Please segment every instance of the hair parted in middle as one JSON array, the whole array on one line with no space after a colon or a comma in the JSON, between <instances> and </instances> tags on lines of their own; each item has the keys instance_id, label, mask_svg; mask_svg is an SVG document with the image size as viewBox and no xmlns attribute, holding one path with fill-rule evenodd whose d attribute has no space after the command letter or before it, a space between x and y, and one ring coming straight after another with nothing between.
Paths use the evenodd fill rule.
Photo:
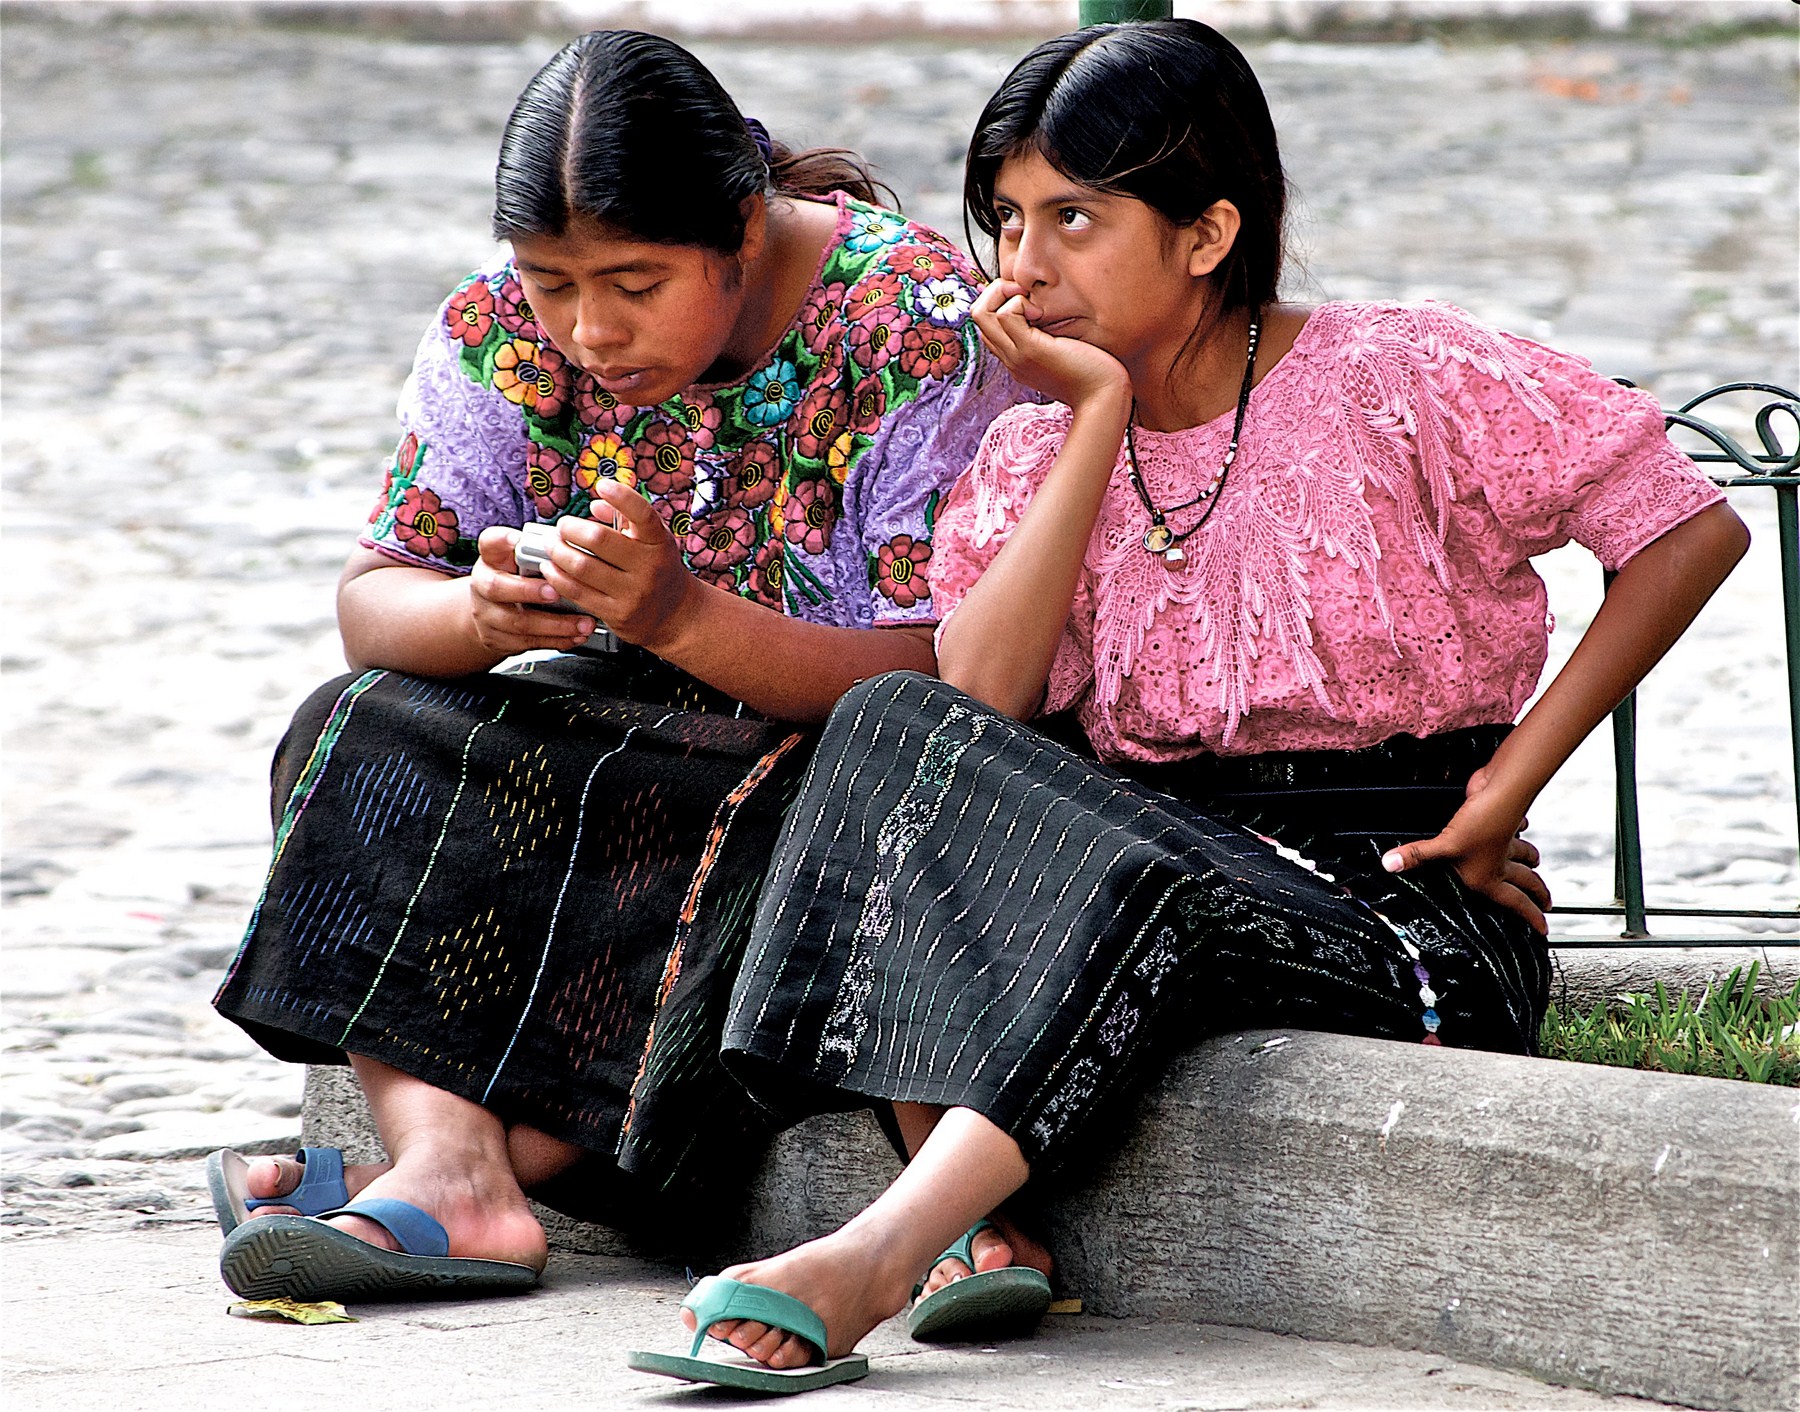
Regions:
<instances>
[{"instance_id":1,"label":"hair parted in middle","mask_svg":"<svg viewBox=\"0 0 1800 1412\"><path fill-rule=\"evenodd\" d=\"M562 236L572 221L584 218L647 242L704 247L730 256L741 248L745 231L743 202L752 195L824 196L837 191L874 204L883 189L855 154L835 147L794 152L762 130L760 142L732 98L696 56L668 39L632 30L595 30L565 45L525 86L504 128L497 170L492 233L501 240L518 235Z\"/></svg>"},{"instance_id":2,"label":"hair parted in middle","mask_svg":"<svg viewBox=\"0 0 1800 1412\"><path fill-rule=\"evenodd\" d=\"M1242 220L1234 247L1209 278L1217 291L1207 321L1243 307L1257 308L1276 299L1282 265L1287 184L1265 95L1242 53L1220 33L1196 20L1173 19L1087 27L1041 43L1016 65L983 109L970 145L964 183L965 223L996 239L995 185L1005 160L1034 152L1079 185L1140 200L1176 226L1192 223L1217 201L1230 201Z\"/></svg>"}]
</instances>

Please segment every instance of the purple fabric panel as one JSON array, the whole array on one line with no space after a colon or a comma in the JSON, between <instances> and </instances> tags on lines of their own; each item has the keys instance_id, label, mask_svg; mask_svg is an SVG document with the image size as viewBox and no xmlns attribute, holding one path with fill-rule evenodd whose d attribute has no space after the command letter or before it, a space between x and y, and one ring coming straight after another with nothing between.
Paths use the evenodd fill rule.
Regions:
<instances>
[{"instance_id":1,"label":"purple fabric panel","mask_svg":"<svg viewBox=\"0 0 1800 1412\"><path fill-rule=\"evenodd\" d=\"M833 578L843 626L937 621L937 614L929 597L906 609L868 585L868 560L900 533L928 542L927 511L933 493L941 499L971 464L989 423L1011 404L1042 399L1019 384L986 350L962 380L929 382L913 402L887 416L869 450L857 462L843 498L844 532L835 536L831 547Z\"/></svg>"},{"instance_id":2,"label":"purple fabric panel","mask_svg":"<svg viewBox=\"0 0 1800 1412\"><path fill-rule=\"evenodd\" d=\"M517 527L536 517L524 494L523 476L528 442L520 409L499 394L483 388L462 370L459 359L460 344L448 336L442 309L420 341L413 368L402 387L396 407L403 435L417 435L423 451L415 486L437 493L444 505L454 510L462 537L476 538L482 529L495 525ZM379 538L364 537L362 543L401 559L442 571L463 574L469 570L405 550L391 528Z\"/></svg>"}]
</instances>

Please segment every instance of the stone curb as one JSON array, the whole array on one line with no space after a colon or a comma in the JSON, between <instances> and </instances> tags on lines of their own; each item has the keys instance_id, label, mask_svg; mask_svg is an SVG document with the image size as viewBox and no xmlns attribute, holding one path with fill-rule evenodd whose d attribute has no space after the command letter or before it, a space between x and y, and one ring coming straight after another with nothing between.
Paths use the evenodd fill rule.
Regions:
<instances>
[{"instance_id":1,"label":"stone curb","mask_svg":"<svg viewBox=\"0 0 1800 1412\"><path fill-rule=\"evenodd\" d=\"M1265 1032L1223 1036L1180 1057L1149 1095L1118 1152L1100 1168L1064 1178L1041 1198L1062 1287L1097 1314L1221 1323L1321 1339L1421 1350L1582 1386L1737 1412L1787 1412L1800 1399L1800 1097L1788 1089L1305 1033ZM766 1254L836 1227L890 1181L896 1161L868 1116L817 1118L780 1137L752 1191L737 1255ZM344 1071L315 1070L308 1080L307 1141L337 1141L358 1131ZM621 1254L619 1237L557 1218L552 1237L562 1247Z\"/></svg>"}]
</instances>

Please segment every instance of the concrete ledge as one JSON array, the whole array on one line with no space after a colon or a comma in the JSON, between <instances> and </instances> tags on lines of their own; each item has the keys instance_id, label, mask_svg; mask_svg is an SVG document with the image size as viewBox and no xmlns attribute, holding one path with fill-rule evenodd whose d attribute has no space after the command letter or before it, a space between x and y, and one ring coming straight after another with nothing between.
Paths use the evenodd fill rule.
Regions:
<instances>
[{"instance_id":1,"label":"concrete ledge","mask_svg":"<svg viewBox=\"0 0 1800 1412\"><path fill-rule=\"evenodd\" d=\"M1215 1322L1325 1339L1422 1350L1569 1383L1706 1407L1785 1412L1800 1403L1800 1097L1794 1090L1281 1031L1224 1036L1182 1056L1146 1099L1116 1155L1042 1193L1063 1286L1099 1314ZM872 1198L896 1170L892 1153L866 1115L812 1120L778 1140L750 1197L738 1254L765 1254L832 1228ZM309 1081L308 1141L344 1135L342 1095L318 1104ZM561 1222L557 1238L592 1251L599 1231Z\"/></svg>"}]
</instances>

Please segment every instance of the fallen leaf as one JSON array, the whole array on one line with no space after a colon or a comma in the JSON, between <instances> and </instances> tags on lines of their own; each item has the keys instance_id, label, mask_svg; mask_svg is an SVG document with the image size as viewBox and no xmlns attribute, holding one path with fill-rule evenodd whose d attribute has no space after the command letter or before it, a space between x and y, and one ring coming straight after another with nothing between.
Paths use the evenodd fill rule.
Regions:
<instances>
[{"instance_id":1,"label":"fallen leaf","mask_svg":"<svg viewBox=\"0 0 1800 1412\"><path fill-rule=\"evenodd\" d=\"M277 1318L305 1325L347 1322L358 1322L356 1318L347 1314L342 1304L334 1301L306 1302L285 1298L245 1301L233 1304L227 1309L230 1315L248 1318Z\"/></svg>"}]
</instances>

